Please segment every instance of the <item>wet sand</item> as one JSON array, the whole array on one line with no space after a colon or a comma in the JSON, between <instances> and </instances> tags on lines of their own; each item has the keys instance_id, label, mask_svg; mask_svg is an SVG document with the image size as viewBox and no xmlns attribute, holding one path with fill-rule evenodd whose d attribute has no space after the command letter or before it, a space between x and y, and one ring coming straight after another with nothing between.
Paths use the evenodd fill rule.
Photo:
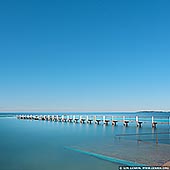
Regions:
<instances>
[{"instance_id":1,"label":"wet sand","mask_svg":"<svg viewBox=\"0 0 170 170\"><path fill-rule=\"evenodd\" d=\"M170 161L167 162L161 166L169 166L170 168Z\"/></svg>"}]
</instances>

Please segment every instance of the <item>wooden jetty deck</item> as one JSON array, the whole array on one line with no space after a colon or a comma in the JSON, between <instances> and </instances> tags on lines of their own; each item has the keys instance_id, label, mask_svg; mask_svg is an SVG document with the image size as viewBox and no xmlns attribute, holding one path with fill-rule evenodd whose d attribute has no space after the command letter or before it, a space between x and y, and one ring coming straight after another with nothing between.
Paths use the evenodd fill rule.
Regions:
<instances>
[{"instance_id":1,"label":"wooden jetty deck","mask_svg":"<svg viewBox=\"0 0 170 170\"><path fill-rule=\"evenodd\" d=\"M86 124L84 123L93 124L109 126L108 125L116 126L121 124L126 127L130 126L132 124L137 126L135 127L141 128L144 122L145 123L150 123L152 128L156 128L157 126L162 124L166 125L170 125L170 117L168 117L165 119L157 119L154 117L153 116L149 118L149 116L146 121L144 118L140 118L140 120L139 121L139 116L130 117L120 116L101 115L17 115L16 117L19 119L39 120L44 121L53 121L64 122L75 123L79 123Z\"/></svg>"}]
</instances>

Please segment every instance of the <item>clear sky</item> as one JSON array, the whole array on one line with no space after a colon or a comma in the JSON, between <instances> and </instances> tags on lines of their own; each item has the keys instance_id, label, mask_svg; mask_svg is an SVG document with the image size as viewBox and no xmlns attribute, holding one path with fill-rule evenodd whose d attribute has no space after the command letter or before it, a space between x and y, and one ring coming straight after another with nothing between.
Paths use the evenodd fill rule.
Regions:
<instances>
[{"instance_id":1,"label":"clear sky","mask_svg":"<svg viewBox=\"0 0 170 170\"><path fill-rule=\"evenodd\" d=\"M144 109L157 110L170 110L170 4L170 0L62 0L0 0L0 111L132 111Z\"/></svg>"}]
</instances>

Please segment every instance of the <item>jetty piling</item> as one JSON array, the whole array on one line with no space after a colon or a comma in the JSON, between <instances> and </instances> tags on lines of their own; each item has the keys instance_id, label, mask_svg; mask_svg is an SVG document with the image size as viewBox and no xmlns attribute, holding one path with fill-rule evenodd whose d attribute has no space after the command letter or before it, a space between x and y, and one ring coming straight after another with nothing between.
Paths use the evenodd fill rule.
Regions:
<instances>
[{"instance_id":1,"label":"jetty piling","mask_svg":"<svg viewBox=\"0 0 170 170\"><path fill-rule=\"evenodd\" d=\"M96 122L98 124L98 126L101 120L99 119L97 119Z\"/></svg>"},{"instance_id":2,"label":"jetty piling","mask_svg":"<svg viewBox=\"0 0 170 170\"><path fill-rule=\"evenodd\" d=\"M79 118L77 118L74 114L74 119L73 119L75 123L78 123Z\"/></svg>"},{"instance_id":3,"label":"jetty piling","mask_svg":"<svg viewBox=\"0 0 170 170\"><path fill-rule=\"evenodd\" d=\"M72 123L73 117L74 116L69 116L68 121L68 122Z\"/></svg>"},{"instance_id":4,"label":"jetty piling","mask_svg":"<svg viewBox=\"0 0 170 170\"><path fill-rule=\"evenodd\" d=\"M116 120L114 120L114 116L112 116L112 125L115 126L116 126L118 121Z\"/></svg>"},{"instance_id":5,"label":"jetty piling","mask_svg":"<svg viewBox=\"0 0 170 170\"><path fill-rule=\"evenodd\" d=\"M67 121L69 122L70 117L71 116L67 115Z\"/></svg>"},{"instance_id":6,"label":"jetty piling","mask_svg":"<svg viewBox=\"0 0 170 170\"><path fill-rule=\"evenodd\" d=\"M87 118L87 123L91 124L93 120L90 116L90 119L88 115Z\"/></svg>"},{"instance_id":7,"label":"jetty piling","mask_svg":"<svg viewBox=\"0 0 170 170\"><path fill-rule=\"evenodd\" d=\"M139 121L139 119L137 115L136 118L136 123L137 127L140 127L141 129L142 125L143 122Z\"/></svg>"},{"instance_id":8,"label":"jetty piling","mask_svg":"<svg viewBox=\"0 0 170 170\"><path fill-rule=\"evenodd\" d=\"M82 123L82 119L81 121L82 117L80 114L79 119L80 117L80 123Z\"/></svg>"},{"instance_id":9,"label":"jetty piling","mask_svg":"<svg viewBox=\"0 0 170 170\"><path fill-rule=\"evenodd\" d=\"M88 114L86 117L86 121L88 124Z\"/></svg>"},{"instance_id":10,"label":"jetty piling","mask_svg":"<svg viewBox=\"0 0 170 170\"><path fill-rule=\"evenodd\" d=\"M157 122L154 122L154 117L152 115L152 128L156 128Z\"/></svg>"},{"instance_id":11,"label":"jetty piling","mask_svg":"<svg viewBox=\"0 0 170 170\"><path fill-rule=\"evenodd\" d=\"M128 126L129 121L127 120L125 120L125 116L123 116L123 124L125 127L129 127Z\"/></svg>"},{"instance_id":12,"label":"jetty piling","mask_svg":"<svg viewBox=\"0 0 170 170\"><path fill-rule=\"evenodd\" d=\"M81 117L81 123L83 123L84 124L86 120L86 118Z\"/></svg>"},{"instance_id":13,"label":"jetty piling","mask_svg":"<svg viewBox=\"0 0 170 170\"><path fill-rule=\"evenodd\" d=\"M110 120L105 118L107 117L105 116L103 116L103 124L108 125Z\"/></svg>"},{"instance_id":14,"label":"jetty piling","mask_svg":"<svg viewBox=\"0 0 170 170\"><path fill-rule=\"evenodd\" d=\"M59 123L60 122L62 121L62 117L60 115L58 118Z\"/></svg>"},{"instance_id":15,"label":"jetty piling","mask_svg":"<svg viewBox=\"0 0 170 170\"><path fill-rule=\"evenodd\" d=\"M112 125L115 126L116 126L118 121L116 120L112 120Z\"/></svg>"}]
</instances>

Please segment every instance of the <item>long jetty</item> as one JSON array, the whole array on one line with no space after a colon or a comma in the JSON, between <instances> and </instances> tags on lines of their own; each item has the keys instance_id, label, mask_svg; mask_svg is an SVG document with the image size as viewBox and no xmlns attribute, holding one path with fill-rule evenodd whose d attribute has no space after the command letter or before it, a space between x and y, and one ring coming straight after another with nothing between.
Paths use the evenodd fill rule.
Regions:
<instances>
[{"instance_id":1,"label":"long jetty","mask_svg":"<svg viewBox=\"0 0 170 170\"><path fill-rule=\"evenodd\" d=\"M46 121L54 121L61 122L78 123L82 123L82 124L86 123L91 124L95 124L99 125L102 124L107 126L108 125L116 126L121 123L123 126L128 127L130 123L135 123L137 127L141 128L143 123L146 123L146 121L139 120L139 116L130 117L120 116L101 115L17 115L16 117L19 119L39 120ZM155 120L153 116L148 120L147 118L147 122L150 122L152 128L156 128L158 124L165 124L170 125L170 117L165 118L167 119Z\"/></svg>"}]
</instances>

